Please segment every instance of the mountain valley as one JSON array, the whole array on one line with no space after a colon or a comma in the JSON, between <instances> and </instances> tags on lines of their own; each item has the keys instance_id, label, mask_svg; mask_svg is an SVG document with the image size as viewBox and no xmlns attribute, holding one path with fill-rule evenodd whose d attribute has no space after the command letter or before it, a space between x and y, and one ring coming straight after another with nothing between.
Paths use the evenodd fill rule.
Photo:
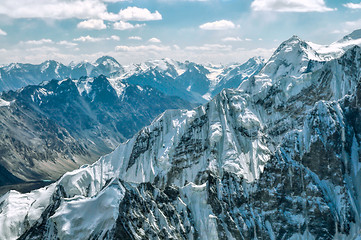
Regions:
<instances>
[{"instance_id":1,"label":"mountain valley","mask_svg":"<svg viewBox=\"0 0 361 240\"><path fill-rule=\"evenodd\" d=\"M358 30L329 46L316 45L294 36L282 43L262 66L244 69L240 66L221 72L230 76L228 82L218 78L217 83L207 81L211 70L191 63L182 74L172 71L163 72L157 68L127 77L113 77L108 80L104 76L74 80L54 81L3 93L0 110L11 111L33 108L45 116L43 121L53 118L52 136L72 146L64 155L64 161L73 150L81 155L87 148L80 144L91 138L99 150L124 141L111 152L92 164L67 173L48 186L24 194L11 190L0 198L0 238L5 239L358 239L361 231L361 191L359 184L361 173L361 47L355 44L361 37ZM153 92L157 98L168 98L173 95L165 85L174 81L185 91L177 90L179 98L172 98L176 106L166 108L189 108L166 110L145 127L147 121L140 122L138 132L122 132L116 125L108 126L109 121L101 121L110 115L122 113L111 105L119 99L128 99L127 90ZM110 129L105 135L94 136L92 130L94 115L98 116L95 127ZM208 96L214 96L210 101L191 109L191 105ZM62 95L61 99L71 98L74 104L56 99L58 93L78 93ZM220 83L232 87L216 93ZM135 110L161 101L153 99ZM139 104L139 92L130 105ZM148 89L137 81L147 81ZM113 135L117 130L124 138ZM34 131L44 123L32 126ZM56 147L49 142L49 149ZM116 119L126 119L117 115ZM129 119L128 125L135 122ZM74 119L63 117L71 115Z\"/></svg>"}]
</instances>

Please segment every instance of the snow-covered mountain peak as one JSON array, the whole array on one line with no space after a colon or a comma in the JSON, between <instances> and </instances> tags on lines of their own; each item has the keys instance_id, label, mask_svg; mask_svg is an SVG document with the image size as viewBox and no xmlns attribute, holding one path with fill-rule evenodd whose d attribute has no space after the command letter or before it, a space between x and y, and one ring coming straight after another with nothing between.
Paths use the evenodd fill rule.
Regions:
<instances>
[{"instance_id":1,"label":"snow-covered mountain peak","mask_svg":"<svg viewBox=\"0 0 361 240\"><path fill-rule=\"evenodd\" d=\"M291 38L283 42L277 49L271 58L271 59L278 58L290 59L294 58L299 59L299 55L300 56L305 59L309 60L311 59L315 60L319 60L319 58L317 52L307 43L294 34Z\"/></svg>"},{"instance_id":2,"label":"snow-covered mountain peak","mask_svg":"<svg viewBox=\"0 0 361 240\"><path fill-rule=\"evenodd\" d=\"M255 56L251 58L246 62L246 64L248 63L252 63L261 64L265 62L266 61L265 58L264 58L261 56Z\"/></svg>"},{"instance_id":3,"label":"snow-covered mountain peak","mask_svg":"<svg viewBox=\"0 0 361 240\"><path fill-rule=\"evenodd\" d=\"M252 66L257 65L264 65L266 61L263 57L259 56L254 56L256 57L253 57L247 60L245 63L237 65L239 66L243 69L245 69Z\"/></svg>"},{"instance_id":4,"label":"snow-covered mountain peak","mask_svg":"<svg viewBox=\"0 0 361 240\"><path fill-rule=\"evenodd\" d=\"M299 38L298 36L294 35L289 39L283 42L277 49L273 54L269 60L261 71L261 74L266 75L274 81L285 76L300 77L307 69L309 60L320 61L322 60L317 52L307 43Z\"/></svg>"},{"instance_id":5,"label":"snow-covered mountain peak","mask_svg":"<svg viewBox=\"0 0 361 240\"><path fill-rule=\"evenodd\" d=\"M329 60L341 57L346 51L356 45L361 46L361 29L358 29L349 34L345 36L341 39L328 45L321 45L310 42L307 43L312 46L318 53L321 58L326 61Z\"/></svg>"},{"instance_id":6,"label":"snow-covered mountain peak","mask_svg":"<svg viewBox=\"0 0 361 240\"><path fill-rule=\"evenodd\" d=\"M95 65L96 65L99 66L97 65L111 66L115 68L118 68L122 66L112 57L108 56L104 56L99 58L95 61Z\"/></svg>"},{"instance_id":7,"label":"snow-covered mountain peak","mask_svg":"<svg viewBox=\"0 0 361 240\"><path fill-rule=\"evenodd\" d=\"M172 59L166 58L162 58L164 59L156 60L150 60L144 63L151 69L154 69L164 74L167 74L172 77L176 77L182 74L186 71L185 66L185 65L179 62Z\"/></svg>"},{"instance_id":8,"label":"snow-covered mountain peak","mask_svg":"<svg viewBox=\"0 0 361 240\"><path fill-rule=\"evenodd\" d=\"M179 239L301 239L356 239L360 231L360 205L361 192L358 186L361 174L360 162L361 130L359 124L361 118L360 89L355 90L361 79L361 52L359 47L353 47L339 58L323 61L311 45L294 36L279 47L260 73L243 80L242 87L236 90L228 89L221 91L209 102L192 110L171 110L165 112L114 151L93 164L66 174L55 183L45 188L26 194L11 192L0 199L0 237L7 239L42 239L46 236L63 239L97 238L112 239L172 238ZM201 65L186 62L187 71L175 79L176 85L198 89L196 83L208 84L210 79L203 74ZM156 76L164 77L156 68L167 61L161 60L148 68L156 75L147 74L136 76L132 80L144 81ZM220 74L222 80L232 72L239 73L243 65L233 65ZM100 78L92 82L93 89L102 90L108 86L106 79ZM203 67L210 73L216 72L217 67L209 65ZM170 78L164 78L162 84L172 82ZM258 61L252 58L247 64Z\"/></svg>"},{"instance_id":9,"label":"snow-covered mountain peak","mask_svg":"<svg viewBox=\"0 0 361 240\"><path fill-rule=\"evenodd\" d=\"M14 69L20 69L21 67L19 63L11 63L9 64L5 66L4 65L4 70L6 71L10 71Z\"/></svg>"},{"instance_id":10,"label":"snow-covered mountain peak","mask_svg":"<svg viewBox=\"0 0 361 240\"><path fill-rule=\"evenodd\" d=\"M62 64L56 61L52 60L48 60L40 64L40 68L42 73L48 70L53 71L57 74L58 74L58 70L59 68Z\"/></svg>"}]
</instances>

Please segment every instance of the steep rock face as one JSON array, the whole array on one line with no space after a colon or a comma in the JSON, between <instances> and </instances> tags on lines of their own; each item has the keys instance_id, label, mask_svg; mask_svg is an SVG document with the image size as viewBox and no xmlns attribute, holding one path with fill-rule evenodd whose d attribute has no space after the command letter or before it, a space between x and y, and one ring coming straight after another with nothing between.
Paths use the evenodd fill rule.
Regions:
<instances>
[{"instance_id":1,"label":"steep rock face","mask_svg":"<svg viewBox=\"0 0 361 240\"><path fill-rule=\"evenodd\" d=\"M265 63L264 59L260 57L253 57L243 64L238 66L231 66L227 68L224 69L221 75L222 76L219 80L219 81L212 91L211 97L212 96L214 96L219 93L222 89L229 88L236 88L245 80L259 73L260 71L263 67Z\"/></svg>"},{"instance_id":2,"label":"steep rock face","mask_svg":"<svg viewBox=\"0 0 361 240\"><path fill-rule=\"evenodd\" d=\"M78 80L69 79L61 81L53 80L37 86L30 86L16 92L10 91L1 95L9 105L0 107L0 123L2 127L0 131L1 138L0 145L1 152L0 157L0 162L3 167L19 178L26 180L56 179L65 172L74 169L83 164L93 162L100 156L110 152L120 143L130 137L145 125L149 124L152 119L168 108L188 108L192 105L178 98L165 96L151 87L143 88L133 85L125 84L115 89L104 75L97 78L82 78Z\"/></svg>"},{"instance_id":3,"label":"steep rock face","mask_svg":"<svg viewBox=\"0 0 361 240\"><path fill-rule=\"evenodd\" d=\"M54 184L27 194L20 194L14 191L9 192L0 199L0 223L2 236L7 239L72 238L124 239L199 239L298 239L353 239L359 234L360 224L359 156L361 140L359 123L361 119L360 47L351 48L340 58L327 61L315 61L307 52L312 50L295 36L283 44L259 74L243 82L239 88L234 90L224 90L208 103L193 110L171 110L164 113L126 142L90 166L84 166L63 176ZM286 59L292 59L296 51L300 59L280 71ZM20 212L11 218L6 216Z\"/></svg>"}]
</instances>

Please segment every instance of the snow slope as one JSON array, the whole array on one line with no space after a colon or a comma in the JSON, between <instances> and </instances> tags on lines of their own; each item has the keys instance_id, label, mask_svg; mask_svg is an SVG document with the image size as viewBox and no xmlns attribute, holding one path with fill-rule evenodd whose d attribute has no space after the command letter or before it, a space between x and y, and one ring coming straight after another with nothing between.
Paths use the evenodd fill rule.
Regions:
<instances>
[{"instance_id":1,"label":"snow slope","mask_svg":"<svg viewBox=\"0 0 361 240\"><path fill-rule=\"evenodd\" d=\"M4 226L0 235L12 240L20 236L24 239L53 238L71 239L74 235L80 238L96 238L115 239L119 238L140 239L145 238L156 239L165 238L186 239L293 239L301 237L305 239L354 239L358 234L360 227L359 154L360 150L361 88L360 80L361 47L349 48L341 57L326 61L309 45L294 35L279 47L259 74L244 81L236 90L224 90L206 104L192 110L171 110L164 113L113 152L101 158L93 164L66 174L54 184L26 195L11 192L1 198L0 225ZM30 198L33 204L25 203L22 207L10 204L22 198ZM27 214L38 213L38 218L25 219ZM12 213L19 213L13 218L7 218ZM33 196L40 191L41 198Z\"/></svg>"}]
</instances>

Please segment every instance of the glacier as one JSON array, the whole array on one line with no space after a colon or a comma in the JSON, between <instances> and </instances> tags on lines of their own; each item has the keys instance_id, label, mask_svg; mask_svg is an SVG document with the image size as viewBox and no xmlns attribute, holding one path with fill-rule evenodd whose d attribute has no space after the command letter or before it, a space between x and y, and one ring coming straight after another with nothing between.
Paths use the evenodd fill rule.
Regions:
<instances>
[{"instance_id":1,"label":"glacier","mask_svg":"<svg viewBox=\"0 0 361 240\"><path fill-rule=\"evenodd\" d=\"M361 203L359 182L360 178L361 114L361 47L351 46L342 55L326 59L309 44L298 37L294 36L280 45L271 58L257 74L243 81L237 89L224 89L207 103L192 110L168 110L111 153L102 157L95 163L65 174L56 182L46 187L24 194L12 190L0 198L0 237L8 239L195 239L356 239L360 232Z\"/></svg>"}]
</instances>

